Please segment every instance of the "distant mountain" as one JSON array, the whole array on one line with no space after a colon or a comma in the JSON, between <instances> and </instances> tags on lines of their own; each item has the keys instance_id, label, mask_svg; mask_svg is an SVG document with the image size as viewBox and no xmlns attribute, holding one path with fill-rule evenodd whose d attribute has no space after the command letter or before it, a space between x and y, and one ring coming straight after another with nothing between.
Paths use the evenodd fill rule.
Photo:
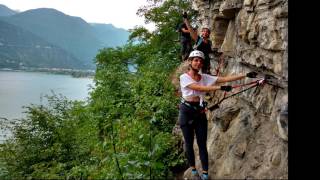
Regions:
<instances>
[{"instance_id":1,"label":"distant mountain","mask_svg":"<svg viewBox=\"0 0 320 180\"><path fill-rule=\"evenodd\" d=\"M6 22L21 28L32 33L47 42L61 48L79 60L79 64L84 64L89 69L94 69L95 67L93 60L100 49L106 47L112 47L124 45L129 37L129 32L123 29L117 28L109 24L90 24L78 17L70 16L51 8L41 8L30 10L5 17L1 17L0 19Z\"/></svg>"},{"instance_id":2,"label":"distant mountain","mask_svg":"<svg viewBox=\"0 0 320 180\"><path fill-rule=\"evenodd\" d=\"M0 16L9 16L13 15L17 13L16 11L12 10L6 6L5 5L1 5L0 3Z\"/></svg>"},{"instance_id":3,"label":"distant mountain","mask_svg":"<svg viewBox=\"0 0 320 180\"><path fill-rule=\"evenodd\" d=\"M15 25L23 28L35 34L51 43L55 44L59 46L67 51L71 53L81 61L81 62L86 64L89 68L93 68L93 60L99 49L103 47L102 45L103 43L98 40L93 33L91 26L82 19L78 17L74 17L66 15L54 9L41 8L27 11L11 16L7 18L8 22Z\"/></svg>"},{"instance_id":4,"label":"distant mountain","mask_svg":"<svg viewBox=\"0 0 320 180\"><path fill-rule=\"evenodd\" d=\"M80 63L79 64L79 60L61 48L49 43L37 36L29 32L18 27L5 22L0 20L0 68L4 68L23 69L24 67L47 68L73 68L82 69L86 67Z\"/></svg>"},{"instance_id":5,"label":"distant mountain","mask_svg":"<svg viewBox=\"0 0 320 180\"><path fill-rule=\"evenodd\" d=\"M115 27L111 24L104 24L94 23L90 23L94 29L95 34L96 36L100 41L104 43L103 46L112 47L120 46L124 45L127 41L129 36L129 32L126 30L121 28L117 28Z\"/></svg>"}]
</instances>

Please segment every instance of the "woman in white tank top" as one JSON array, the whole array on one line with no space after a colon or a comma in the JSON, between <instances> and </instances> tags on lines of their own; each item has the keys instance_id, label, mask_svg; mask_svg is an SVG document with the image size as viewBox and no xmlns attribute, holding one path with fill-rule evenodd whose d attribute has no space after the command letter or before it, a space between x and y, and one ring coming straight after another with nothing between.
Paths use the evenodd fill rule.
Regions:
<instances>
[{"instance_id":1,"label":"woman in white tank top","mask_svg":"<svg viewBox=\"0 0 320 180\"><path fill-rule=\"evenodd\" d=\"M235 75L223 77L212 76L207 74L203 74L199 73L203 65L204 55L201 51L195 50L190 53L189 58L189 68L188 72L181 75L180 78L180 84L182 95L182 99L179 110L179 123L183 133L186 150L186 154L191 171L194 176L198 175L195 165L195 160L193 147L194 133L196 134L197 143L199 148L199 152L202 166L202 179L208 179L208 154L206 145L207 137L207 120L204 109L203 102L203 98L206 92L214 91L216 90L231 91L233 86L218 86L214 84L218 83L222 83L234 81L242 79L246 77L255 77L258 73L252 72L242 75Z\"/></svg>"}]
</instances>

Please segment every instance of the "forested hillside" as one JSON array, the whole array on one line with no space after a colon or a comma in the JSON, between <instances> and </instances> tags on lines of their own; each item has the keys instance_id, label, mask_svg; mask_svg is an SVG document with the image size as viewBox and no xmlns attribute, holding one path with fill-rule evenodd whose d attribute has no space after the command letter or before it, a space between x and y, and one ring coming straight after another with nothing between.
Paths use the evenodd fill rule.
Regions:
<instances>
[{"instance_id":1,"label":"forested hillside","mask_svg":"<svg viewBox=\"0 0 320 180\"><path fill-rule=\"evenodd\" d=\"M74 17L66 15L54 9L41 8L39 9L30 10L8 17L7 22L23 28L29 31L46 40L51 43L55 44L63 48L78 58L80 62L85 64L85 65L93 67L92 60L99 49L103 47L101 42L97 39L91 31L91 26L82 19L78 17Z\"/></svg>"},{"instance_id":2,"label":"forested hillside","mask_svg":"<svg viewBox=\"0 0 320 180\"><path fill-rule=\"evenodd\" d=\"M12 10L6 6L0 4L0 16L10 16L15 14L18 13Z\"/></svg>"},{"instance_id":3,"label":"forested hillside","mask_svg":"<svg viewBox=\"0 0 320 180\"><path fill-rule=\"evenodd\" d=\"M173 178L176 172L186 165L179 140L173 137L172 130L176 122L178 99L175 95L175 90L171 83L171 75L180 62L178 35L175 29L177 23L181 21L181 11L190 9L190 3L185 1L167 0L161 3L151 3L151 6L140 9L139 14L148 20L155 23L158 29L153 33L142 27L133 30L130 36L130 42L123 47L101 49L95 59L97 66L95 78L95 86L87 102L73 102L55 95L48 97L49 106L31 105L26 108L27 118L7 124L8 120L2 119L2 124L12 127L14 137L10 139L0 146L0 179L11 179L31 178L40 179L68 179L73 178L80 179L84 178L93 179L161 179ZM128 64L137 65L137 72L129 71Z\"/></svg>"},{"instance_id":4,"label":"forested hillside","mask_svg":"<svg viewBox=\"0 0 320 180\"><path fill-rule=\"evenodd\" d=\"M78 61L75 57L61 48L49 43L46 41L30 32L11 24L5 22L0 20L0 68L24 69L26 67L31 67L40 68L44 67L51 68L75 68L82 69L86 67Z\"/></svg>"},{"instance_id":5,"label":"forested hillside","mask_svg":"<svg viewBox=\"0 0 320 180\"><path fill-rule=\"evenodd\" d=\"M36 50L30 47L31 52L27 52L18 48L14 49L13 45L10 50L2 48L0 50L1 54L6 54L6 56L0 56L0 62L5 65L8 56L12 56L11 60L16 62L25 64L25 61L29 61L28 66L34 68L38 67L49 68L53 68L52 64L58 64L55 68L74 68L76 69L82 67L88 69L95 69L94 59L99 50L106 47L114 47L124 45L128 39L129 33L128 31L108 24L89 24L81 18L67 15L57 10L48 8L43 8L28 10L20 13L16 13L8 8L0 8L0 14L4 14L0 19L3 23L5 22L21 30L14 30L14 32L20 31L24 31L24 34L18 36L25 36L25 32L29 35L28 39L36 42L40 38L42 41L55 46L64 51L64 53L59 54L56 50L51 52L47 59L46 56L42 56L42 63L38 64L39 60L38 55L34 54ZM16 42L17 40L10 31L3 31L0 35L0 43L4 43L3 39L10 41ZM73 63L69 63L69 57L72 57L77 60L77 66ZM52 61L55 57L59 57L60 59L56 61ZM47 52L39 52L40 55ZM20 56L16 57L17 52ZM8 66L7 68L12 68L12 66ZM6 28L1 26L1 29Z\"/></svg>"},{"instance_id":6,"label":"forested hillside","mask_svg":"<svg viewBox=\"0 0 320 180\"><path fill-rule=\"evenodd\" d=\"M90 23L94 30L93 30L96 37L103 43L102 46L105 47L112 47L121 46L125 44L126 44L127 41L129 36L129 32L121 28L117 28L110 24L92 23Z\"/></svg>"},{"instance_id":7,"label":"forested hillside","mask_svg":"<svg viewBox=\"0 0 320 180\"><path fill-rule=\"evenodd\" d=\"M56 95L48 96L49 106L30 105L26 108L27 118L17 121L11 121L4 119L0 121L2 129L10 128L15 136L0 145L0 179L172 179L176 177L183 179L193 179L191 168L187 166L183 151L183 138L174 136L181 134L181 129L176 123L178 115L177 107L179 100L175 90L179 89L178 76L188 68L189 63L181 63L180 46L176 29L178 23L182 21L181 13L187 10L189 19L199 27L198 32L204 27L211 29L210 39L213 47L218 50L211 58L211 73L220 76L244 74L254 71L258 76L227 83L231 88L229 92L215 91L206 94L205 100L208 104L206 114L208 122L207 148L209 160L208 179L288 179L288 21L288 0L245 0L216 0L212 1L194 0L154 0L147 6L141 8L138 13L148 21L156 23L156 29L153 33L142 27L134 29L130 35L130 41L123 47L101 49L95 56L97 66L94 80L95 86L88 100L84 102L73 102ZM197 146L195 146L195 166L200 173L202 167ZM135 66L137 71L131 71L127 66ZM177 83L174 88L171 82Z\"/></svg>"}]
</instances>

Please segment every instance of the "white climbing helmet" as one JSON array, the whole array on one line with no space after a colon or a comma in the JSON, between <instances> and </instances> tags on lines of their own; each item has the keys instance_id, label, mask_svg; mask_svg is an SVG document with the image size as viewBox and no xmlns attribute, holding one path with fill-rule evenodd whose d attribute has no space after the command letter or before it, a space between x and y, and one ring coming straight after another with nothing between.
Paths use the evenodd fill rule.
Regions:
<instances>
[{"instance_id":1,"label":"white climbing helmet","mask_svg":"<svg viewBox=\"0 0 320 180\"><path fill-rule=\"evenodd\" d=\"M195 50L191 52L189 56L189 58L195 57L199 57L203 59L205 59L204 54L204 53L198 50Z\"/></svg>"}]
</instances>

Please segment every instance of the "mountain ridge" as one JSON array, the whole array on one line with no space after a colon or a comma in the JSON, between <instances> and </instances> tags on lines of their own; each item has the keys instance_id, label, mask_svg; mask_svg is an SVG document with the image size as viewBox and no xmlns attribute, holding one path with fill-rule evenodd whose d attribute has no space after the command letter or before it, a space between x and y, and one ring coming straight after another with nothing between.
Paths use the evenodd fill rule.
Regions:
<instances>
[{"instance_id":1,"label":"mountain ridge","mask_svg":"<svg viewBox=\"0 0 320 180\"><path fill-rule=\"evenodd\" d=\"M99 50L106 47L112 47L121 46L125 44L129 36L129 32L123 29L114 27L112 24L90 23L87 22L80 17L71 16L52 8L37 8L14 14L10 16L1 17L2 20L8 23L32 33L41 38L49 43L61 48L70 54L70 56L74 56L79 62L89 69L95 69L94 59Z\"/></svg>"},{"instance_id":2,"label":"mountain ridge","mask_svg":"<svg viewBox=\"0 0 320 180\"><path fill-rule=\"evenodd\" d=\"M82 69L86 67L78 62L79 60L74 57L61 48L47 42L41 38L37 36L32 33L13 25L0 20L0 68L5 68L22 69L30 67L39 68L47 67L48 68L75 68ZM2 36L4 34L7 36Z\"/></svg>"},{"instance_id":3,"label":"mountain ridge","mask_svg":"<svg viewBox=\"0 0 320 180\"><path fill-rule=\"evenodd\" d=\"M4 5L0 4L0 16L10 16L16 14L17 12L11 9Z\"/></svg>"}]
</instances>

